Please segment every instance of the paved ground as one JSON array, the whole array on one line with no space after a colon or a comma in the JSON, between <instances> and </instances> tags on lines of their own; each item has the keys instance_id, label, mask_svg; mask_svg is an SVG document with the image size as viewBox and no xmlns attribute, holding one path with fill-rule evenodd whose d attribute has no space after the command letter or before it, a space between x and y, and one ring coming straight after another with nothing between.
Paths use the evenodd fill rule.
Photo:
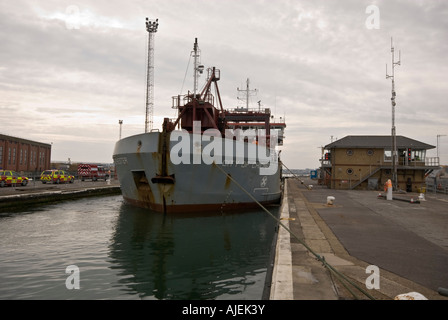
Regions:
<instances>
[{"instance_id":1,"label":"paved ground","mask_svg":"<svg viewBox=\"0 0 448 320\"><path fill-rule=\"evenodd\" d=\"M292 237L285 231L280 232L276 266L273 273L272 299L349 299L354 298L322 265L310 251L324 258L327 262L376 299L393 299L396 295L415 291L422 294L429 299L448 299L436 293L439 287L448 288L448 197L444 195L425 195L426 200L418 204L396 200L389 201L378 198L378 191L356 191L334 190L314 186L310 191L304 186L315 183L310 181L301 184L297 179L288 179L287 192L287 202L284 201L282 220L299 239ZM368 265L378 266L380 273L380 290L367 290L365 283L370 274L365 272ZM418 194L396 195L404 199L418 198ZM327 196L335 196L334 205L326 205ZM366 299L364 295L358 291L354 290L359 298ZM308 249L301 242L303 240Z\"/></svg>"}]
</instances>

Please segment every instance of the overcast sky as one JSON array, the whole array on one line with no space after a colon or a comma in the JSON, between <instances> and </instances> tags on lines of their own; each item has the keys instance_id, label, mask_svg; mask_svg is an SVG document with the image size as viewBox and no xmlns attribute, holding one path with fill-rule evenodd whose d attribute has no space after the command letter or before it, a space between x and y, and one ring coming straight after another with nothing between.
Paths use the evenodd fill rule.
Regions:
<instances>
[{"instance_id":1,"label":"overcast sky","mask_svg":"<svg viewBox=\"0 0 448 320\"><path fill-rule=\"evenodd\" d=\"M237 107L237 87L243 88L247 77L258 94L252 101L254 108L258 100L278 117L285 117L287 125L281 160L290 168L315 168L319 166L320 147L348 135L389 135L391 131L391 80L385 80L386 62L391 67L390 41L393 36L395 51L401 50L401 65L395 68L396 98L396 133L436 146L438 135L448 135L448 41L448 0L389 1L240 0L49 1L2 0L0 4L0 133L52 144L52 161L63 161L69 158L73 161L111 162L114 145L119 136L118 120L123 120L122 137L144 132L145 113L147 36L144 17L159 18L159 29L155 36L155 127L159 127L164 116L175 117L175 110L171 109L171 97L193 89L191 67L182 88L194 37L198 38L203 64L207 67L215 66L221 70L220 90L225 108ZM441 136L439 147L442 164L448 164L448 137ZM437 156L434 148L427 156Z\"/></svg>"}]
</instances>

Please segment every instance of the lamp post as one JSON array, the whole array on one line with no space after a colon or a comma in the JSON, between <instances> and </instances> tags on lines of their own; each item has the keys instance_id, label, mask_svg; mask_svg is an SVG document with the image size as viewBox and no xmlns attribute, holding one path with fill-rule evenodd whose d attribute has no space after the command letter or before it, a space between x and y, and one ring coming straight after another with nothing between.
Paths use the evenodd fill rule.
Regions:
<instances>
[{"instance_id":1,"label":"lamp post","mask_svg":"<svg viewBox=\"0 0 448 320\"><path fill-rule=\"evenodd\" d=\"M121 140L122 132L122 128L123 120L119 120L119 127L120 125L119 134L119 140Z\"/></svg>"},{"instance_id":2,"label":"lamp post","mask_svg":"<svg viewBox=\"0 0 448 320\"><path fill-rule=\"evenodd\" d=\"M437 135L437 160L440 166L439 153L439 143L440 137L447 136L445 135Z\"/></svg>"}]
</instances>

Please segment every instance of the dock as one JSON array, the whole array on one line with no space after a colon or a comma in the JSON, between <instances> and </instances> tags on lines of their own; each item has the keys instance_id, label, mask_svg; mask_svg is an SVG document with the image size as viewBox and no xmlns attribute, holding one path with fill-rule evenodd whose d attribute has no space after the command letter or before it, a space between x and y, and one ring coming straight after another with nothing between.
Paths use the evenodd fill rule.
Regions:
<instances>
[{"instance_id":1,"label":"dock","mask_svg":"<svg viewBox=\"0 0 448 320\"><path fill-rule=\"evenodd\" d=\"M279 228L270 292L270 300L347 300L351 299L368 300L390 300L407 293L417 292L429 300L448 300L448 297L438 294L438 288L448 287L448 275L445 270L448 265L448 240L446 233L448 226L447 206L448 198L444 195L426 195L427 200L417 204L401 201L389 201L378 198L378 191L333 190L315 185L311 189L308 184L316 184L311 180L304 182L293 178L285 179L284 195L280 215L280 221L284 226ZM374 275L370 266L377 267L379 278L373 279L368 277ZM336 273L332 271L319 260L316 255L324 260ZM335 197L333 204L327 204L327 196ZM415 198L418 194L406 195ZM377 287L371 287L376 283Z\"/></svg>"},{"instance_id":2,"label":"dock","mask_svg":"<svg viewBox=\"0 0 448 320\"><path fill-rule=\"evenodd\" d=\"M80 198L94 196L121 194L120 186L118 180L113 179L109 181L80 181L76 179L74 183L52 184L43 184L39 181L30 181L27 186L16 186L0 188L0 212L2 211L29 206Z\"/></svg>"}]
</instances>

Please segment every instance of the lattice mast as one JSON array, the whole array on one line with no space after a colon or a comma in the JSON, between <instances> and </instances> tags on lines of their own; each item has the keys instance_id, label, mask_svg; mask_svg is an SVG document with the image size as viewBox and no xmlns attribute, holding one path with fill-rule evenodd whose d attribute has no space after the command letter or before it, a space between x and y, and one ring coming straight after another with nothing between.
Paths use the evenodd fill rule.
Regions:
<instances>
[{"instance_id":1,"label":"lattice mast","mask_svg":"<svg viewBox=\"0 0 448 320\"><path fill-rule=\"evenodd\" d=\"M145 133L153 129L154 100L154 36L157 30L159 24L158 19L154 20L150 20L147 16L146 21L146 29L148 33L148 46L147 69L147 77L146 100L146 106L145 129Z\"/></svg>"},{"instance_id":2,"label":"lattice mast","mask_svg":"<svg viewBox=\"0 0 448 320\"><path fill-rule=\"evenodd\" d=\"M391 130L392 144L392 185L394 190L397 190L398 183L397 170L397 159L398 155L396 141L395 113L395 108L396 104L395 99L396 95L395 86L394 76L395 74L394 69L395 71L395 65L401 65L401 51L399 51L399 60L395 62L393 41L391 37L391 50L392 74L388 76L387 65L386 63L386 79L391 79L392 81L391 99L392 111L392 126Z\"/></svg>"}]
</instances>

